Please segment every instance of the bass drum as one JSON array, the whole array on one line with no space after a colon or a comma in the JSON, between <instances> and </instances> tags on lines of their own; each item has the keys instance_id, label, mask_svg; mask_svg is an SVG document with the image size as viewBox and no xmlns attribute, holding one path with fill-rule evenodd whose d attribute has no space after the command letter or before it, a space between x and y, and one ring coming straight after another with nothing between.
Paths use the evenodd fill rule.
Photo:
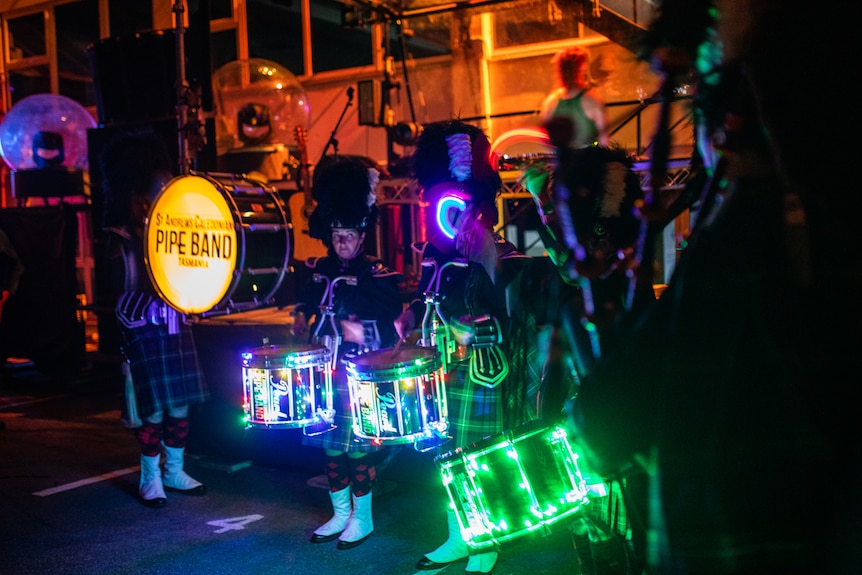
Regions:
<instances>
[{"instance_id":1,"label":"bass drum","mask_svg":"<svg viewBox=\"0 0 862 575\"><path fill-rule=\"evenodd\" d=\"M172 179L161 191L151 207L145 222L145 258L149 275L161 298L173 308L185 314L203 317L246 310L272 304L289 266L290 252L290 226L283 202L275 188L245 176L226 174L191 174Z\"/></svg>"}]
</instances>

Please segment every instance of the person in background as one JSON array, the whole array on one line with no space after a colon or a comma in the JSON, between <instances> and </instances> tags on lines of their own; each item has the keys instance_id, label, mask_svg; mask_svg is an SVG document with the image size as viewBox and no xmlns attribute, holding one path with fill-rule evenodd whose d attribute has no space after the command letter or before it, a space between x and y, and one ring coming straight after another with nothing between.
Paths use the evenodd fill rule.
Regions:
<instances>
[{"instance_id":1,"label":"person in background","mask_svg":"<svg viewBox=\"0 0 862 575\"><path fill-rule=\"evenodd\" d=\"M547 124L552 118L564 118L571 121L573 129L569 146L576 148L598 145L609 146L606 111L604 101L594 92L590 77L590 55L584 48L574 46L559 51L552 60L557 74L558 87L548 94L541 104L540 117L543 124Z\"/></svg>"},{"instance_id":2,"label":"person in background","mask_svg":"<svg viewBox=\"0 0 862 575\"><path fill-rule=\"evenodd\" d=\"M134 396L132 400L140 417L140 425L134 428L140 447L141 473L138 494L139 501L147 507L158 508L166 504L166 490L189 495L204 495L207 490L205 485L189 476L184 469L185 448L189 431L189 408L209 400L209 392L198 357L190 326L172 314L173 310L159 298L149 278L145 264L144 243L145 221L149 208L161 189L172 177L172 163L165 145L159 137L147 132L130 132L116 137L105 149L100 157L105 198L104 230L106 234L105 252L111 282L119 295L116 312L122 338L122 350L132 378ZM165 456L163 472L161 468L162 452Z\"/></svg>"},{"instance_id":3,"label":"person in background","mask_svg":"<svg viewBox=\"0 0 862 575\"><path fill-rule=\"evenodd\" d=\"M530 279L530 259L494 232L498 217L496 199L501 187L500 177L489 159L489 141L480 128L458 121L445 121L426 125L418 140L413 158L414 172L425 199L433 204L438 201L437 192L451 190L464 201L463 210L453 209L443 217L455 235L449 243L439 234L415 249L422 253L423 260L434 259L439 271L448 262L460 260L461 264L440 271L440 281L429 286L435 268L425 266L419 288L433 291L438 283L442 292L440 308L449 331L436 336L450 339L458 350L444 362L448 365L446 380L449 421L450 448L465 446L535 418L535 413L528 405L530 341L534 343L535 323L529 314L528 299L522 288ZM497 563L497 550L470 553L461 533L455 510L448 509L448 540L418 560L416 567L421 570L439 569L452 562L467 558L466 573L489 573ZM425 314L425 300L417 296L397 320L395 326L401 339L410 337ZM538 387L538 374L534 374L534 382Z\"/></svg>"},{"instance_id":4,"label":"person in background","mask_svg":"<svg viewBox=\"0 0 862 575\"><path fill-rule=\"evenodd\" d=\"M325 452L325 469L334 516L314 531L310 540L314 543L323 543L338 539L337 549L350 549L362 543L373 531L372 488L376 475L375 458L383 448L375 443L357 438L353 431L349 390L343 360L367 352L392 346L398 341L393 322L403 308L398 285L403 277L365 250L366 235L374 232L378 215L376 200L379 171L350 156L328 156L315 168L313 188L317 204L309 219L309 234L326 244L328 254L322 258L310 257L306 263L313 275L301 291L294 309L293 334L300 337L307 332L311 343L326 343L334 353L333 404L335 411L334 429L320 434L303 436L303 444L322 448ZM329 302L327 289L331 289L332 316L323 313L320 306ZM352 277L355 281L334 281L341 276Z\"/></svg>"}]
</instances>

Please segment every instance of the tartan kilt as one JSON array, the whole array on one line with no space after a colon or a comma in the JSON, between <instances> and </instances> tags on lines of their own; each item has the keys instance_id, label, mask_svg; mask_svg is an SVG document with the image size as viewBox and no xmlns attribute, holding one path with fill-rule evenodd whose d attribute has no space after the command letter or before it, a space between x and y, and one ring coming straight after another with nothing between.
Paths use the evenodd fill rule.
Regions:
<instances>
[{"instance_id":1,"label":"tartan kilt","mask_svg":"<svg viewBox=\"0 0 862 575\"><path fill-rule=\"evenodd\" d=\"M346 371L342 364L334 372L332 378L333 400L333 407L335 411L334 423L335 428L318 435L311 436L303 434L302 445L345 452L363 452L368 453L382 450L384 446L378 445L368 440L357 437L353 431L353 420Z\"/></svg>"},{"instance_id":2,"label":"tartan kilt","mask_svg":"<svg viewBox=\"0 0 862 575\"><path fill-rule=\"evenodd\" d=\"M123 351L129 362L140 417L145 418L169 409L202 403L209 399L209 392L197 354L194 340L190 326L181 323L177 334L168 334L168 326L147 324L141 327L129 328L120 324L123 340Z\"/></svg>"},{"instance_id":3,"label":"tartan kilt","mask_svg":"<svg viewBox=\"0 0 862 575\"><path fill-rule=\"evenodd\" d=\"M491 388L478 384L470 377L469 359L452 365L446 376L446 391L448 410L449 434L452 439L443 446L445 451L469 445L504 430L504 420L503 383Z\"/></svg>"}]
</instances>

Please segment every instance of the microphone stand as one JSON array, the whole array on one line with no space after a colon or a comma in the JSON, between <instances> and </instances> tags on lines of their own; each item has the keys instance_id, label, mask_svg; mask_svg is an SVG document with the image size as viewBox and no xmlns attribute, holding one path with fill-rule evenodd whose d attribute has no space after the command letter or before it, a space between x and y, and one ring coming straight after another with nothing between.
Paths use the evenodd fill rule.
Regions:
<instances>
[{"instance_id":1,"label":"microphone stand","mask_svg":"<svg viewBox=\"0 0 862 575\"><path fill-rule=\"evenodd\" d=\"M187 129L187 118L189 107L189 85L186 78L184 37L185 31L182 15L184 11L183 3L177 0L172 8L175 15L176 61L176 93L177 99L175 111L178 123L179 169L181 175L188 174L191 163Z\"/></svg>"},{"instance_id":2,"label":"microphone stand","mask_svg":"<svg viewBox=\"0 0 862 575\"><path fill-rule=\"evenodd\" d=\"M334 155L337 156L338 152L338 142L335 136L348 109L352 104L354 93L354 89L352 86L347 89L348 100L335 126L325 147L318 163L324 159L330 146L333 146L334 150Z\"/></svg>"}]
</instances>

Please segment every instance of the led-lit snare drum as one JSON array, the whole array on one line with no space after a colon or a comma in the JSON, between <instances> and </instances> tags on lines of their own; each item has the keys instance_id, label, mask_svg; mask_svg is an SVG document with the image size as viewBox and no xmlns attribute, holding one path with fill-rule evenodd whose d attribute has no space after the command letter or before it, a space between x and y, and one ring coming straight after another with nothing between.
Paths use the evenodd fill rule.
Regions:
<instances>
[{"instance_id":1,"label":"led-lit snare drum","mask_svg":"<svg viewBox=\"0 0 862 575\"><path fill-rule=\"evenodd\" d=\"M329 350L323 346L309 345L294 346L265 346L242 352L243 402L247 427L286 428L306 427L323 423L333 423L334 416L330 360L331 356Z\"/></svg>"},{"instance_id":2,"label":"led-lit snare drum","mask_svg":"<svg viewBox=\"0 0 862 575\"><path fill-rule=\"evenodd\" d=\"M435 458L461 528L464 540L471 548L481 549L547 528L551 525L578 512L588 502L586 485L577 463L578 456L573 450L562 427L546 427L536 422L526 424L513 431L493 435L468 447L456 449Z\"/></svg>"},{"instance_id":3,"label":"led-lit snare drum","mask_svg":"<svg viewBox=\"0 0 862 575\"><path fill-rule=\"evenodd\" d=\"M435 349L418 346L400 346L395 348L385 348L360 355L345 362L350 392L354 433L361 438L389 444L405 444L447 438L448 418L442 363L439 355Z\"/></svg>"},{"instance_id":4,"label":"led-lit snare drum","mask_svg":"<svg viewBox=\"0 0 862 575\"><path fill-rule=\"evenodd\" d=\"M192 174L175 177L162 189L151 207L145 222L145 257L150 278L162 299L179 312L202 317L251 309L272 303L289 266L290 248L290 227L284 205L275 188L238 174Z\"/></svg>"}]
</instances>

